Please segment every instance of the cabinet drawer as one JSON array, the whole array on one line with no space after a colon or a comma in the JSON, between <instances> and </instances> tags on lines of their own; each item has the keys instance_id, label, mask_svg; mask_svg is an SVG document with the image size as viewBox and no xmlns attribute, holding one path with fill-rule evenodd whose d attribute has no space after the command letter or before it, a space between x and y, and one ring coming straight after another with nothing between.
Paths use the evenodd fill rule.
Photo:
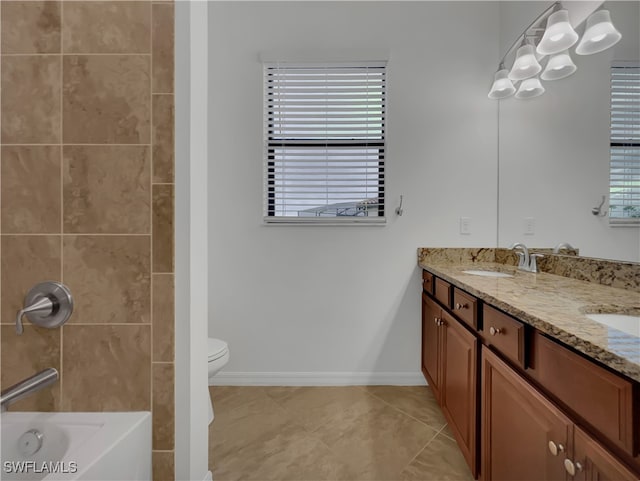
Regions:
<instances>
[{"instance_id":1,"label":"cabinet drawer","mask_svg":"<svg viewBox=\"0 0 640 481\"><path fill-rule=\"evenodd\" d=\"M637 452L633 437L633 408L632 383L623 378L588 360L535 331L528 372L541 386L584 421L613 443L633 456Z\"/></svg>"},{"instance_id":2,"label":"cabinet drawer","mask_svg":"<svg viewBox=\"0 0 640 481\"><path fill-rule=\"evenodd\" d=\"M423 270L422 274L423 284L423 290L429 294L433 294L434 284L434 278L433 274Z\"/></svg>"},{"instance_id":3,"label":"cabinet drawer","mask_svg":"<svg viewBox=\"0 0 640 481\"><path fill-rule=\"evenodd\" d=\"M439 278L435 278L435 296L437 300L447 307L451 309L451 284Z\"/></svg>"},{"instance_id":4,"label":"cabinet drawer","mask_svg":"<svg viewBox=\"0 0 640 481\"><path fill-rule=\"evenodd\" d=\"M478 324L478 302L476 298L464 292L457 288L454 288L453 299L453 310L456 316L470 326L477 330Z\"/></svg>"},{"instance_id":5,"label":"cabinet drawer","mask_svg":"<svg viewBox=\"0 0 640 481\"><path fill-rule=\"evenodd\" d=\"M524 324L497 310L489 306L485 305L483 309L483 331L485 340L487 344L492 346L509 359L523 368L525 367L525 328Z\"/></svg>"}]
</instances>

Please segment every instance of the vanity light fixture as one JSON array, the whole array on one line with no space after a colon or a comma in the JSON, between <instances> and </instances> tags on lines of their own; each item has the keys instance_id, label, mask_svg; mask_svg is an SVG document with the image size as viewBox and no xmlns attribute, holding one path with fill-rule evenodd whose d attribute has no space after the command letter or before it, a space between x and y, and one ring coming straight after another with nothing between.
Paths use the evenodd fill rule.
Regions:
<instances>
[{"instance_id":1,"label":"vanity light fixture","mask_svg":"<svg viewBox=\"0 0 640 481\"><path fill-rule=\"evenodd\" d=\"M538 77L533 77L522 81L516 94L515 93L515 97L519 99L527 99L536 97L542 95L545 91Z\"/></svg>"},{"instance_id":2,"label":"vanity light fixture","mask_svg":"<svg viewBox=\"0 0 640 481\"><path fill-rule=\"evenodd\" d=\"M552 4L537 17L516 39L500 61L488 97L494 100L504 99L513 95L520 100L540 96L546 91L539 79L547 81L563 79L574 73L577 69L568 51L580 38L571 25L569 19L569 13L559 1ZM612 25L609 10L598 10L590 15L586 22L585 32L575 51L578 55L587 55L603 51L617 43L621 38L621 33ZM518 47L511 70L505 68L506 58ZM543 71L539 62L543 56L550 56ZM517 91L513 84L514 81L522 81ZM546 28L541 27L546 20Z\"/></svg>"},{"instance_id":3,"label":"vanity light fixture","mask_svg":"<svg viewBox=\"0 0 640 481\"><path fill-rule=\"evenodd\" d=\"M577 55L589 55L603 51L618 43L621 38L621 34L611 22L610 12L607 10L598 10L589 16L587 20L584 34L576 49Z\"/></svg>"},{"instance_id":4,"label":"vanity light fixture","mask_svg":"<svg viewBox=\"0 0 640 481\"><path fill-rule=\"evenodd\" d=\"M512 82L508 76L509 71L505 69L503 64L501 64L494 77L494 81L490 91L488 97L495 100L508 97L514 94L516 90Z\"/></svg>"},{"instance_id":5,"label":"vanity light fixture","mask_svg":"<svg viewBox=\"0 0 640 481\"><path fill-rule=\"evenodd\" d=\"M531 44L528 43L518 48L515 61L509 74L509 79L517 81L527 79L536 75L542 70L542 68L537 59L535 53L535 47Z\"/></svg>"},{"instance_id":6,"label":"vanity light fixture","mask_svg":"<svg viewBox=\"0 0 640 481\"><path fill-rule=\"evenodd\" d=\"M544 70L540 77L544 80L557 80L565 78L574 73L577 69L576 65L573 62L567 50L565 50L550 57Z\"/></svg>"},{"instance_id":7,"label":"vanity light fixture","mask_svg":"<svg viewBox=\"0 0 640 481\"><path fill-rule=\"evenodd\" d=\"M553 55L569 48L575 44L578 40L578 35L570 24L568 11L564 8L553 13L548 17L547 26L541 39L536 49L537 52L542 55Z\"/></svg>"}]
</instances>

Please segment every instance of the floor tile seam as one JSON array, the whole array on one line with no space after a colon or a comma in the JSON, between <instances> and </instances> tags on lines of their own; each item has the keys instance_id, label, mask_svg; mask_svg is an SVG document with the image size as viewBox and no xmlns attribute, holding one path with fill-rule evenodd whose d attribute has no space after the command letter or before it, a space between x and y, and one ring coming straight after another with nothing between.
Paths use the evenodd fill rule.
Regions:
<instances>
[{"instance_id":1,"label":"floor tile seam","mask_svg":"<svg viewBox=\"0 0 640 481\"><path fill-rule=\"evenodd\" d=\"M441 434L448 439L449 439L457 443L457 442L453 436L454 435L450 436L444 432L444 431L448 425L448 423L444 423L446 424L438 431L438 434Z\"/></svg>"},{"instance_id":2,"label":"floor tile seam","mask_svg":"<svg viewBox=\"0 0 640 481\"><path fill-rule=\"evenodd\" d=\"M316 432L322 427L322 424L316 426L312 429L302 426L305 431L309 437L316 440L326 447L331 454L337 458L341 463L346 463L342 459L340 452L336 452L329 443L325 442ZM338 438L338 440L342 438L346 433L342 433ZM344 408L340 410L344 413ZM367 481L365 480L357 480L360 481Z\"/></svg>"},{"instance_id":3,"label":"floor tile seam","mask_svg":"<svg viewBox=\"0 0 640 481\"><path fill-rule=\"evenodd\" d=\"M287 424L292 425L300 429L307 435L310 435L316 430L321 426L316 427L314 430L309 430L306 426L299 422L292 419L287 410L279 401L270 396L265 388L268 386L263 386L261 389L267 399L269 399L272 403L278 407L278 408L287 419Z\"/></svg>"},{"instance_id":4,"label":"floor tile seam","mask_svg":"<svg viewBox=\"0 0 640 481\"><path fill-rule=\"evenodd\" d=\"M304 429L305 432L310 435L313 435L315 439L319 439L316 433L322 426L322 424L316 426L311 428L303 424L296 421L291 421L296 425ZM288 415L288 409L280 403L292 398L292 395L289 395L279 400L274 399L265 392L265 394L271 399ZM345 408L341 408L340 412L344 412ZM314 387L312 386L304 386L307 387ZM320 387L325 387L323 386L317 386ZM358 386L352 386L355 387L360 387ZM327 444L323 442L323 444Z\"/></svg>"},{"instance_id":5,"label":"floor tile seam","mask_svg":"<svg viewBox=\"0 0 640 481\"><path fill-rule=\"evenodd\" d=\"M363 389L366 393L375 398L379 400L395 410L417 422L435 431L437 435L442 429L444 429L447 425L446 421L440 428L434 427L417 418L385 400L382 398L368 391Z\"/></svg>"},{"instance_id":6,"label":"floor tile seam","mask_svg":"<svg viewBox=\"0 0 640 481\"><path fill-rule=\"evenodd\" d=\"M321 425L316 426L316 427L309 431L312 434L314 434L323 426ZM341 408L341 413L347 411L345 410L349 408ZM368 413L375 416L377 413L373 412L375 413ZM343 437L344 433L338 438L339 439L341 439ZM350 407L356 403L351 403ZM386 406L386 403L381 403L385 406Z\"/></svg>"},{"instance_id":7,"label":"floor tile seam","mask_svg":"<svg viewBox=\"0 0 640 481\"><path fill-rule=\"evenodd\" d=\"M317 436L312 434L303 426L294 421L290 421L288 425L297 429L302 435L304 440L311 440L316 442L325 447L330 454L335 457L335 460L338 461L346 466L345 462L332 450L330 446ZM242 449L247 449L251 450L251 446L260 446L264 444L264 440L255 439L244 445ZM281 431L277 430L272 434L277 435L281 433ZM212 452L210 450L209 455L211 456ZM305 481L304 479L299 481ZM209 449L211 450L211 445ZM240 479L245 479L241 477Z\"/></svg>"},{"instance_id":8,"label":"floor tile seam","mask_svg":"<svg viewBox=\"0 0 640 481\"><path fill-rule=\"evenodd\" d=\"M437 438L440 433L439 431L438 431L427 442L416 454L413 458L411 458L405 466L403 466L402 470L399 472L401 473L414 462L431 443Z\"/></svg>"},{"instance_id":9,"label":"floor tile seam","mask_svg":"<svg viewBox=\"0 0 640 481\"><path fill-rule=\"evenodd\" d=\"M235 399L235 404L231 406L231 411L242 407L255 401L255 397L251 399L244 399L239 402ZM216 386L209 385L208 394L209 392L214 409L214 413L216 408L216 404L222 403L220 401L215 399L215 395L212 395L210 388L212 387L216 388ZM232 387L234 392L232 396L235 395L238 390L238 388L242 388L244 386L224 386L222 387ZM223 404L229 400L225 399L226 400L222 401ZM270 399L269 397L265 395L266 399Z\"/></svg>"},{"instance_id":10,"label":"floor tile seam","mask_svg":"<svg viewBox=\"0 0 640 481\"><path fill-rule=\"evenodd\" d=\"M393 407L391 408L427 427L433 434L422 448L418 450L416 455L412 457L406 465L402 468L403 470L415 460L433 440L437 438L438 434L446 427L446 423L439 429L430 426L392 405L383 399L369 392L365 389L360 388L360 390L365 392L385 406ZM345 463L339 452L338 453L327 443L323 439L317 435L317 431L322 425L316 426L313 430L295 421L291 421L293 425L300 430L306 438L313 440L323 446L340 462ZM288 411L280 402L269 395L263 386L261 391L267 399L269 399L273 404L277 405L280 411L287 415ZM447 437L443 432L443 436Z\"/></svg>"},{"instance_id":11,"label":"floor tile seam","mask_svg":"<svg viewBox=\"0 0 640 481\"><path fill-rule=\"evenodd\" d=\"M290 395L289 393L286 397L285 397L281 399L276 399L268 394L267 392L267 388L274 387L290 387L288 386L260 386L267 397L271 399L279 405L281 406L281 402L287 399L289 399ZM292 387L297 387L295 386L289 386Z\"/></svg>"},{"instance_id":12,"label":"floor tile seam","mask_svg":"<svg viewBox=\"0 0 640 481\"><path fill-rule=\"evenodd\" d=\"M399 472L397 479L390 479L386 481L396 481L400 479L400 473L430 444L439 434L440 430L435 430L433 427L420 423L421 424L429 429L432 434L427 443L419 449L418 448L417 452ZM310 437L318 441L328 449L333 456L342 463L347 463L343 459L341 452L336 452L332 446L327 443L315 433L320 427L320 425L310 433ZM377 479L367 480L359 478L351 481L380 481ZM338 440L343 438L344 433L339 436ZM388 405L388 402L383 404Z\"/></svg>"}]
</instances>

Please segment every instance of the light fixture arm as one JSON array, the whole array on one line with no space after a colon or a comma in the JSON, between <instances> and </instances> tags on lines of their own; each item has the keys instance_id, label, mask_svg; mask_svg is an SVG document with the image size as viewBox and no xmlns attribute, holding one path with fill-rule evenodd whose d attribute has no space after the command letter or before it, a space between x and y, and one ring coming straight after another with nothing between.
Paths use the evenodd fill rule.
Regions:
<instances>
[{"instance_id":1,"label":"light fixture arm","mask_svg":"<svg viewBox=\"0 0 640 481\"><path fill-rule=\"evenodd\" d=\"M534 28L537 24L549 17L554 12L562 8L561 1L556 1L541 13L538 16L515 40L511 46L499 62L500 68L503 68L506 59L516 48L520 46L525 39L531 36L527 34L532 30L536 30L543 31L544 28Z\"/></svg>"}]
</instances>

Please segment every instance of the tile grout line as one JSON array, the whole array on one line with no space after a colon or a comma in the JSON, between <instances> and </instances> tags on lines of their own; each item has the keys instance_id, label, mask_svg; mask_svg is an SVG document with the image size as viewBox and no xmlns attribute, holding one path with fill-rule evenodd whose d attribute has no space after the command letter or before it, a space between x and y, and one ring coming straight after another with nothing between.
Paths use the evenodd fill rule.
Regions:
<instances>
[{"instance_id":1,"label":"tile grout line","mask_svg":"<svg viewBox=\"0 0 640 481\"><path fill-rule=\"evenodd\" d=\"M421 453L434 441L439 434L439 432L437 432L433 437L429 439L429 440L417 453L404 467L400 470L400 474L401 473L416 460Z\"/></svg>"},{"instance_id":2,"label":"tile grout line","mask_svg":"<svg viewBox=\"0 0 640 481\"><path fill-rule=\"evenodd\" d=\"M140 237L151 236L151 233L60 233L52 232L50 233L6 233L0 234L1 235L6 237L11 236L19 236L23 237L30 236L55 236L72 237L93 236L97 237L101 236L114 237Z\"/></svg>"},{"instance_id":3,"label":"tile grout line","mask_svg":"<svg viewBox=\"0 0 640 481\"><path fill-rule=\"evenodd\" d=\"M367 391L366 386L354 386L359 390L369 395L373 398L401 413L434 431L433 435L429 439L406 464L401 468L400 473L416 459L440 434L443 431L447 424L445 423L440 429L436 429L430 426L392 405L383 399ZM310 430L303 426L295 423L303 429L306 433L306 434L319 442L326 447L332 454L336 455L333 449L319 437L315 433L319 427L313 430ZM277 401L269 396L283 411L287 412L285 408ZM448 438L444 433L442 435Z\"/></svg>"},{"instance_id":4,"label":"tile grout line","mask_svg":"<svg viewBox=\"0 0 640 481\"><path fill-rule=\"evenodd\" d=\"M2 141L2 94L1 81L0 83L0 214L1 212L1 203L2 183L1 168L3 164L2 155L3 146ZM3 61L2 52L2 44L1 40L2 36L2 4L0 4L0 81L2 77L2 59ZM1 385L2 373L2 363L0 358L0 383ZM2 288L1 275L0 276L0 299L1 299ZM2 253L1 242L0 243L0 261L2 258ZM1 224L2 224L0 215L0 234L2 233ZM0 348L1 346L1 330L0 328ZM0 312L2 305L0 300Z\"/></svg>"},{"instance_id":5,"label":"tile grout line","mask_svg":"<svg viewBox=\"0 0 640 481\"><path fill-rule=\"evenodd\" d=\"M64 1L60 1L60 43L59 48L60 52L59 56L60 62L60 104L59 102L60 113L59 152L58 152L60 164L60 279L64 285L64 186L64 171L63 142L64 126L63 122L64 98L64 73L63 50L64 6ZM64 404L64 392L63 388L64 384L64 325L60 330L60 394L60 405L60 410Z\"/></svg>"},{"instance_id":6,"label":"tile grout line","mask_svg":"<svg viewBox=\"0 0 640 481\"><path fill-rule=\"evenodd\" d=\"M454 436L450 436L443 431L448 427L448 423L447 423L439 430L438 434L440 435L441 434L448 439L453 440L451 441L458 442L452 437Z\"/></svg>"},{"instance_id":7,"label":"tile grout line","mask_svg":"<svg viewBox=\"0 0 640 481\"><path fill-rule=\"evenodd\" d=\"M286 419L287 419L303 431L307 437L311 438L317 441L327 448L328 451L335 456L337 456L332 447L317 435L314 433L322 426L317 426L315 429L311 430L305 426L297 422L290 419L289 414L285 407L281 405L280 401L278 401L272 397L268 395L265 388L270 386L260 386L261 389L265 396L271 400L285 415Z\"/></svg>"},{"instance_id":8,"label":"tile grout line","mask_svg":"<svg viewBox=\"0 0 640 481\"><path fill-rule=\"evenodd\" d=\"M3 146L28 147L58 146L62 144L66 146L77 147L145 147L150 147L152 143L135 143L125 144L107 143L101 144L91 143L63 143L62 140L58 143L50 143L46 142L42 143L4 143Z\"/></svg>"},{"instance_id":9,"label":"tile grout line","mask_svg":"<svg viewBox=\"0 0 640 481\"><path fill-rule=\"evenodd\" d=\"M7 57L38 57L67 56L151 56L151 53L102 53L62 52L57 53L40 52L32 53L4 53L3 55ZM62 31L62 14L61 16L61 33ZM62 0L61 3L68 0ZM62 41L62 34L61 36L61 43Z\"/></svg>"},{"instance_id":10,"label":"tile grout line","mask_svg":"<svg viewBox=\"0 0 640 481\"><path fill-rule=\"evenodd\" d=\"M335 452L333 448L321 438L314 433L321 427L319 426L312 430L307 429L305 426L295 423L297 425L305 432L307 436L317 441L328 449L328 451L334 455L339 460L343 462L339 454ZM373 395L366 390L364 386L352 386L363 392L368 394L373 398L401 413L406 415L412 419L417 421L421 424L431 429L433 428L407 414L391 405L387 402L377 396ZM415 460L438 435L444 426L439 430L435 430L434 434L429 439L406 464L400 469L400 473ZM267 393L267 396L275 402L281 410L287 413L286 409L279 402L272 398Z\"/></svg>"},{"instance_id":11,"label":"tile grout line","mask_svg":"<svg viewBox=\"0 0 640 481\"><path fill-rule=\"evenodd\" d=\"M440 431L446 427L447 423L445 423L441 428L436 428L427 424L423 421L406 412L398 407L393 405L382 398L370 392L363 388L362 389L363 391L373 397L379 400L388 406L392 408L402 414L410 418L431 429L436 431L436 435L440 433Z\"/></svg>"},{"instance_id":12,"label":"tile grout line","mask_svg":"<svg viewBox=\"0 0 640 481\"><path fill-rule=\"evenodd\" d=\"M154 327L154 315L153 311L154 297L153 226L153 186L154 164L154 151L153 147L154 141L153 129L154 125L153 116L153 86L152 82L153 76L153 26L154 22L153 11L153 6L150 1L148 6L149 24L149 43L148 47L149 53L149 136L149 157L150 161L149 170L150 174L149 179L149 259L150 287L149 291L150 299L149 307L150 331L149 341L150 345L150 410L152 414L152 451L154 438L153 434L153 425L154 379L154 362L155 358ZM174 426L175 424L175 407L174 409ZM174 449L175 447L175 438L174 440Z\"/></svg>"}]
</instances>

